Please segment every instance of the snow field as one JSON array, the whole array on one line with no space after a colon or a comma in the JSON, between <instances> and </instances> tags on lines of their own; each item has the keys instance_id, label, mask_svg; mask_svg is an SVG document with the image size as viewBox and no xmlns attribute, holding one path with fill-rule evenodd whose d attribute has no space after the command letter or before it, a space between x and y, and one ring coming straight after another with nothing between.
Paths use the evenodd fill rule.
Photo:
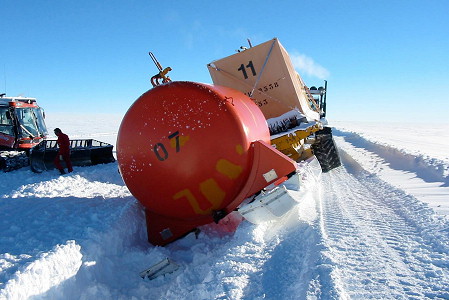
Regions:
<instances>
[{"instance_id":1,"label":"snow field","mask_svg":"<svg viewBox=\"0 0 449 300\"><path fill-rule=\"evenodd\" d=\"M391 136L381 140L368 135L360 124L346 124L344 128L333 129L344 166L323 175L315 193L301 199L299 205L279 221L255 225L243 221L233 234L225 232L219 225L205 225L197 239L193 233L165 247L155 247L147 243L143 208L129 192L117 171L117 163L75 169L74 173L59 176L55 171L36 174L24 169L0 175L0 299L305 299L449 299L449 238L447 177L448 163L441 155L424 154L401 143L402 136ZM102 126L90 129L90 118L80 118L79 123L71 124L62 119L46 121L73 135L79 129L82 134L104 141L98 133L113 140L118 128L119 117L103 118ZM168 256L181 267L175 272L149 281L140 278L138 273ZM421 138L435 139L417 128L413 133ZM301 194L288 186L296 198ZM410 132L396 127L398 133Z\"/></svg>"}]
</instances>

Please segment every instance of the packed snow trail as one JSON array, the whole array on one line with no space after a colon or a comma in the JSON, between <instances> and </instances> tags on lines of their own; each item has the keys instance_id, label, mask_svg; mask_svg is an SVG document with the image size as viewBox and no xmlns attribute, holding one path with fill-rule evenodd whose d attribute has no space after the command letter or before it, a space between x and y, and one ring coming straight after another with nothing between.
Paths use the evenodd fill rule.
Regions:
<instances>
[{"instance_id":1,"label":"packed snow trail","mask_svg":"<svg viewBox=\"0 0 449 300\"><path fill-rule=\"evenodd\" d=\"M406 149L396 148L391 145L377 141L368 140L358 133L338 130L334 130L334 137L340 149L359 164L359 168L362 168L371 173L375 174L382 180L428 204L439 215L449 215L449 159L446 152L440 155L435 154L435 149L429 149L429 140L439 139L439 137L426 140L422 138L420 146L418 144L412 149ZM449 148L449 146L444 147L440 145L439 149ZM433 153L433 157L427 153Z\"/></svg>"},{"instance_id":2,"label":"packed snow trail","mask_svg":"<svg viewBox=\"0 0 449 300\"><path fill-rule=\"evenodd\" d=\"M337 282L341 282L342 297L346 294L350 299L416 299L433 298L449 299L449 246L447 236L442 232L433 232L432 211L414 198L380 180L375 176L360 169L357 163L345 160L345 167L323 175L324 190L321 205L323 239L327 250L323 253L335 266L331 276Z\"/></svg>"}]
</instances>

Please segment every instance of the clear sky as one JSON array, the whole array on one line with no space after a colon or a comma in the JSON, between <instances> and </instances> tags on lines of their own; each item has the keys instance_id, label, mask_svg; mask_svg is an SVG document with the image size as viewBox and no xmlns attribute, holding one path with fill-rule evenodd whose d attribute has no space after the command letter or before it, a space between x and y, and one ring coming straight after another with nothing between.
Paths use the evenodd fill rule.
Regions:
<instances>
[{"instance_id":1,"label":"clear sky","mask_svg":"<svg viewBox=\"0 0 449 300\"><path fill-rule=\"evenodd\" d=\"M68 1L0 0L0 93L6 92L10 96L22 95L36 98L48 113L69 112L84 113L124 113L139 96L152 87L148 79L158 71L148 55L148 51L154 52L162 65L173 67L170 76L173 80L183 80L212 83L206 65L211 61L233 54L238 47L247 44L247 37L255 45L277 37L292 57L298 71L308 86L323 84L324 79L328 80L328 119L333 120L395 120L417 122L446 120L449 114L449 0L321 1L302 0L286 1L176 1L110 0L106 1L84 0Z\"/></svg>"}]
</instances>

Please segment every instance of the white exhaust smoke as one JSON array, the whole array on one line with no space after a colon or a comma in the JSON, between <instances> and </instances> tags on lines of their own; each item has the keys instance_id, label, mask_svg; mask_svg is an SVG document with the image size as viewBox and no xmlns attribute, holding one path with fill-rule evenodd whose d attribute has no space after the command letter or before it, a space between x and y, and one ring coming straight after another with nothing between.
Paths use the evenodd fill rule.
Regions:
<instances>
[{"instance_id":1,"label":"white exhaust smoke","mask_svg":"<svg viewBox=\"0 0 449 300\"><path fill-rule=\"evenodd\" d=\"M293 66L300 71L299 73L307 74L307 75L311 76L316 77L323 80L328 78L330 74L330 73L327 69L322 66L318 64L311 58L303 54L298 53L294 53L290 55Z\"/></svg>"}]
</instances>

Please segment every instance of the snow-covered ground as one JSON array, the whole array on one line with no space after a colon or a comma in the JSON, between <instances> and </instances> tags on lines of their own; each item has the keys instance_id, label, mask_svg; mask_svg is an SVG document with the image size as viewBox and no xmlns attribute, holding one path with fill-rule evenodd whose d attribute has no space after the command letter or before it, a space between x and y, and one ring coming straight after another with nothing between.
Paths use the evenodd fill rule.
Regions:
<instances>
[{"instance_id":1,"label":"snow-covered ground","mask_svg":"<svg viewBox=\"0 0 449 300\"><path fill-rule=\"evenodd\" d=\"M243 222L234 234L223 234L214 226L205 226L197 239L192 234L165 247L155 247L147 243L144 214L141 205L133 198L118 174L116 163L75 169L75 173L59 176L55 170L37 175L26 169L0 174L0 299L350 299L449 299L449 125L347 123L333 122L334 134L344 166L323 175L315 197L301 201L298 206L280 221L258 225ZM87 116L55 115L48 114L47 121L50 131L58 126L72 138L93 138L114 144L122 116L100 114ZM176 272L150 281L139 278L140 271L168 256L181 267Z\"/></svg>"}]
</instances>

